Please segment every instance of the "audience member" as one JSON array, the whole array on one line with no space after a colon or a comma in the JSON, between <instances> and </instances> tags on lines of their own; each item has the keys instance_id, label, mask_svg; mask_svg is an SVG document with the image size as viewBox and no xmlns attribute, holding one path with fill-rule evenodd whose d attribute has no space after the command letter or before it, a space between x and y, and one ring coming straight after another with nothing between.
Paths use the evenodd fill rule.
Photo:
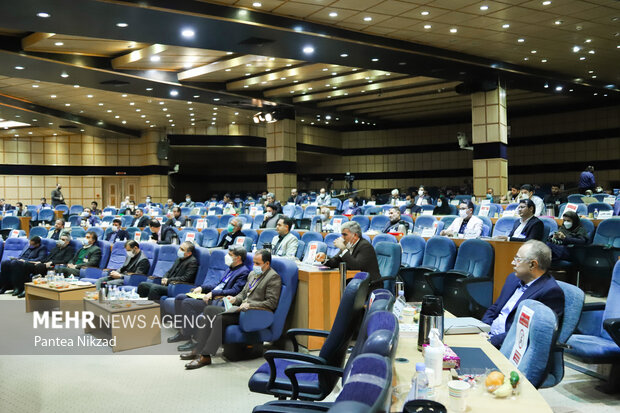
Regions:
<instances>
[{"instance_id":1,"label":"audience member","mask_svg":"<svg viewBox=\"0 0 620 413\"><path fill-rule=\"evenodd\" d=\"M13 295L15 296L21 293L13 283L14 273L21 273L25 262L41 262L46 257L47 253L46 248L41 243L41 237L35 236L30 239L29 244L18 257L13 258L3 261L0 266L0 294L4 294L8 290L13 289Z\"/></svg>"},{"instance_id":2,"label":"audience member","mask_svg":"<svg viewBox=\"0 0 620 413\"><path fill-rule=\"evenodd\" d=\"M198 270L198 263L194 255L195 248L192 243L186 241L180 245L177 253L178 257L172 266L161 279L161 284L156 284L153 280L157 277L149 276L150 281L139 283L137 291L141 297L148 297L149 300L154 300L159 301L162 295L167 295L168 285L180 283L187 284L193 284Z\"/></svg>"},{"instance_id":3,"label":"audience member","mask_svg":"<svg viewBox=\"0 0 620 413\"><path fill-rule=\"evenodd\" d=\"M43 197L39 200L42 202L38 205L37 206L37 211L40 211L41 209L48 208L52 208L51 205L46 202L46 198L44 197Z\"/></svg>"},{"instance_id":4,"label":"audience member","mask_svg":"<svg viewBox=\"0 0 620 413\"><path fill-rule=\"evenodd\" d=\"M563 260L571 260L570 254L568 249L568 245L582 245L588 243L588 235L586 230L581 224L579 216L573 211L566 211L563 215L563 222L559 229L548 237L547 244L552 252L552 261L557 262Z\"/></svg>"},{"instance_id":5,"label":"audience member","mask_svg":"<svg viewBox=\"0 0 620 413\"><path fill-rule=\"evenodd\" d=\"M520 192L520 188L516 185L512 185L507 193L505 197L502 197L501 202L504 203L514 203L519 201Z\"/></svg>"},{"instance_id":6,"label":"audience member","mask_svg":"<svg viewBox=\"0 0 620 413\"><path fill-rule=\"evenodd\" d=\"M180 294L175 297L175 315L193 320L201 314L207 305L215 305L224 306L222 299L227 296L235 296L241 292L246 283L249 272L249 269L244 264L247 257L247 252L243 247L237 246L231 246L225 258L225 263L228 268L218 280L210 279L206 279L202 285L192 290L191 293L198 294L205 294L202 299L190 299L187 294ZM178 347L180 351L185 351L192 350L196 345L192 340L192 336L195 330L190 328L181 328L176 335L167 339L169 343L188 340L190 341Z\"/></svg>"},{"instance_id":7,"label":"audience member","mask_svg":"<svg viewBox=\"0 0 620 413\"><path fill-rule=\"evenodd\" d=\"M551 205L554 210L554 216L559 216L559 209L560 205L567 202L567 199L560 194L560 187L556 184L551 185L551 193L547 195L544 199L544 204L548 209Z\"/></svg>"},{"instance_id":8,"label":"audience member","mask_svg":"<svg viewBox=\"0 0 620 413\"><path fill-rule=\"evenodd\" d=\"M595 190L596 186L595 178L593 173L594 171L594 166L589 165L580 175L578 186L580 193L585 194L587 190Z\"/></svg>"},{"instance_id":9,"label":"audience member","mask_svg":"<svg viewBox=\"0 0 620 413\"><path fill-rule=\"evenodd\" d=\"M317 205L320 206L330 206L331 204L331 196L326 192L325 188L321 188L317 197Z\"/></svg>"},{"instance_id":10,"label":"audience member","mask_svg":"<svg viewBox=\"0 0 620 413\"><path fill-rule=\"evenodd\" d=\"M476 238L481 235L483 227L483 221L479 218L473 215L474 205L471 201L462 201L458 207L459 217L454 219L451 224L447 229L441 231L439 235L446 236L457 236L461 233L464 238Z\"/></svg>"},{"instance_id":11,"label":"audience member","mask_svg":"<svg viewBox=\"0 0 620 413\"><path fill-rule=\"evenodd\" d=\"M326 253L318 253L316 257L316 261L324 264L331 268L338 268L341 261L347 263L347 270L355 270L368 272L371 283L379 280L381 276L375 251L371 243L362 237L362 233L360 225L354 221L349 221L341 224L341 237L334 240L334 244L340 251L333 257L326 261Z\"/></svg>"},{"instance_id":12,"label":"audience member","mask_svg":"<svg viewBox=\"0 0 620 413\"><path fill-rule=\"evenodd\" d=\"M585 192L585 195L581 197L582 202L587 205L593 203L598 202L598 200L597 199L593 197L593 191L589 189L588 188Z\"/></svg>"},{"instance_id":13,"label":"audience member","mask_svg":"<svg viewBox=\"0 0 620 413\"><path fill-rule=\"evenodd\" d=\"M515 272L508 275L498 299L484 314L482 321L491 326L490 334L490 341L495 347L500 348L514 320L519 303L524 300L531 299L541 302L553 310L558 318L558 324L561 324L564 306L564 295L561 289L553 277L547 273L551 263L551 251L543 242L532 240L527 242L519 249L512 262Z\"/></svg>"},{"instance_id":14,"label":"audience member","mask_svg":"<svg viewBox=\"0 0 620 413\"><path fill-rule=\"evenodd\" d=\"M129 206L130 202L130 196L125 196L124 201L122 201L120 205L120 209L127 208Z\"/></svg>"},{"instance_id":15,"label":"audience member","mask_svg":"<svg viewBox=\"0 0 620 413\"><path fill-rule=\"evenodd\" d=\"M175 206L175 205L172 199L168 199L166 203L165 205L164 203L163 209L162 211L164 215L167 215L168 213L172 213Z\"/></svg>"},{"instance_id":16,"label":"audience member","mask_svg":"<svg viewBox=\"0 0 620 413\"><path fill-rule=\"evenodd\" d=\"M203 328L198 329L196 336L198 343L191 353L181 354L181 360L193 360L185 365L186 369L195 369L211 364L211 356L215 355L222 343L225 329L230 325L238 324L240 312L255 309L274 312L277 307L281 290L281 278L271 267L271 254L265 250L259 250L254 255L254 267L242 291L235 296L228 296L224 298L235 307L225 312L224 307L211 305L205 308L203 314L207 319Z\"/></svg>"},{"instance_id":17,"label":"audience member","mask_svg":"<svg viewBox=\"0 0 620 413\"><path fill-rule=\"evenodd\" d=\"M145 216L141 208L137 208L135 209L134 218L130 226L133 227L143 228L147 226L149 222L149 217Z\"/></svg>"},{"instance_id":18,"label":"audience member","mask_svg":"<svg viewBox=\"0 0 620 413\"><path fill-rule=\"evenodd\" d=\"M390 221L388 222L383 230L383 233L401 233L405 235L408 233L410 225L408 221L402 220L399 207L394 206L389 209L388 214Z\"/></svg>"},{"instance_id":19,"label":"audience member","mask_svg":"<svg viewBox=\"0 0 620 413\"><path fill-rule=\"evenodd\" d=\"M32 215L28 209L24 206L22 202L17 202L15 208L15 216L32 216Z\"/></svg>"},{"instance_id":20,"label":"audience member","mask_svg":"<svg viewBox=\"0 0 620 413\"><path fill-rule=\"evenodd\" d=\"M100 219L96 216L92 214L90 209L89 208L85 208L82 213L81 216L81 226L83 227L87 227L94 226L100 222Z\"/></svg>"},{"instance_id":21,"label":"audience member","mask_svg":"<svg viewBox=\"0 0 620 413\"><path fill-rule=\"evenodd\" d=\"M432 204L432 200L425 189L424 186L420 185L417 194L414 199L413 203L407 206L407 209L410 209L412 213L420 213L422 205L428 205Z\"/></svg>"},{"instance_id":22,"label":"audience member","mask_svg":"<svg viewBox=\"0 0 620 413\"><path fill-rule=\"evenodd\" d=\"M97 216L102 214L102 212L99 208L98 210L98 202L94 201L92 201L91 204L91 208L90 208L92 216L93 215L97 215Z\"/></svg>"},{"instance_id":23,"label":"audience member","mask_svg":"<svg viewBox=\"0 0 620 413\"><path fill-rule=\"evenodd\" d=\"M440 195L436 203L436 207L433 210L433 215L451 215L452 211L450 207L450 202L446 197L445 195Z\"/></svg>"},{"instance_id":24,"label":"audience member","mask_svg":"<svg viewBox=\"0 0 620 413\"><path fill-rule=\"evenodd\" d=\"M147 208L151 208L156 206L152 201L152 197L149 195L147 195L145 199L145 207Z\"/></svg>"},{"instance_id":25,"label":"audience member","mask_svg":"<svg viewBox=\"0 0 620 413\"><path fill-rule=\"evenodd\" d=\"M120 218L115 218L112 222L111 231L106 232L104 239L109 242L113 243L117 241L123 241L129 238L128 234L125 230L121 228L122 226L122 222Z\"/></svg>"},{"instance_id":26,"label":"audience member","mask_svg":"<svg viewBox=\"0 0 620 413\"><path fill-rule=\"evenodd\" d=\"M178 236L174 229L170 226L162 226L160 222L155 219L149 220L149 228L151 232L150 237L150 242L154 242L160 245L168 245L173 243L178 237Z\"/></svg>"},{"instance_id":27,"label":"audience member","mask_svg":"<svg viewBox=\"0 0 620 413\"><path fill-rule=\"evenodd\" d=\"M397 189L393 189L391 192L390 200L389 200L388 204L392 205L396 205L398 206L400 201L400 197L399 190Z\"/></svg>"},{"instance_id":28,"label":"audience member","mask_svg":"<svg viewBox=\"0 0 620 413\"><path fill-rule=\"evenodd\" d=\"M127 205L124 212L125 215L134 215L136 210L138 209L135 204L135 201L131 200L130 200Z\"/></svg>"},{"instance_id":29,"label":"audience member","mask_svg":"<svg viewBox=\"0 0 620 413\"><path fill-rule=\"evenodd\" d=\"M300 205L303 203L304 199L304 197L298 194L298 193L297 189L291 189L291 195L287 201L288 203L292 203L296 205Z\"/></svg>"},{"instance_id":30,"label":"audience member","mask_svg":"<svg viewBox=\"0 0 620 413\"><path fill-rule=\"evenodd\" d=\"M539 197L534 194L534 190L533 186L528 184L521 185L521 192L519 197L519 201L529 199L534 203L535 207L535 216L541 216L545 209L543 200Z\"/></svg>"},{"instance_id":31,"label":"audience member","mask_svg":"<svg viewBox=\"0 0 620 413\"><path fill-rule=\"evenodd\" d=\"M181 207L193 208L195 207L195 203L192 201L191 196L190 194L186 194L185 198L185 202L181 203Z\"/></svg>"},{"instance_id":32,"label":"audience member","mask_svg":"<svg viewBox=\"0 0 620 413\"><path fill-rule=\"evenodd\" d=\"M63 195L61 191L62 187L59 183L56 185L56 189L53 190L51 194L52 203L52 207L54 208L58 205L61 204L65 204L65 200Z\"/></svg>"},{"instance_id":33,"label":"audience member","mask_svg":"<svg viewBox=\"0 0 620 413\"><path fill-rule=\"evenodd\" d=\"M492 203L496 202L494 200L494 193L493 188L488 188L487 190L486 199Z\"/></svg>"},{"instance_id":34,"label":"audience member","mask_svg":"<svg viewBox=\"0 0 620 413\"><path fill-rule=\"evenodd\" d=\"M59 219L55 221L55 224L53 228L51 228L47 235L47 238L58 240L60 239L60 236L64 229L65 225L65 220L63 219Z\"/></svg>"},{"instance_id":35,"label":"audience member","mask_svg":"<svg viewBox=\"0 0 620 413\"><path fill-rule=\"evenodd\" d=\"M282 215L276 212L278 208L273 204L268 204L266 208L266 212L264 214L264 219L259 228L276 228L277 223Z\"/></svg>"},{"instance_id":36,"label":"audience member","mask_svg":"<svg viewBox=\"0 0 620 413\"><path fill-rule=\"evenodd\" d=\"M531 239L535 240L542 241L544 234L544 225L541 220L534 216L535 206L531 199L527 199L519 202L517 209L517 214L519 215L520 219L516 221L508 237L502 236L496 237L500 239L523 242Z\"/></svg>"},{"instance_id":37,"label":"audience member","mask_svg":"<svg viewBox=\"0 0 620 413\"><path fill-rule=\"evenodd\" d=\"M2 213L15 209L9 204L4 202L6 201L2 198L0 200L0 212L4 212Z\"/></svg>"},{"instance_id":38,"label":"audience member","mask_svg":"<svg viewBox=\"0 0 620 413\"><path fill-rule=\"evenodd\" d=\"M108 285L124 285L124 276L137 275L148 275L150 268L150 263L146 255L141 251L139 243L134 240L129 240L125 242L126 257L125 261L118 271L114 270L108 272L107 276L100 278L96 281L97 290L100 289L102 282L107 282Z\"/></svg>"},{"instance_id":39,"label":"audience member","mask_svg":"<svg viewBox=\"0 0 620 413\"><path fill-rule=\"evenodd\" d=\"M172 208L172 216L165 222L164 226L173 226L177 228L185 227L187 226L191 226L191 220L187 216L183 216L182 213L181 207L177 206Z\"/></svg>"},{"instance_id":40,"label":"audience member","mask_svg":"<svg viewBox=\"0 0 620 413\"><path fill-rule=\"evenodd\" d=\"M356 197L349 197L348 200L348 204L345 210L343 211L345 215L362 215L362 210L358 205L358 198Z\"/></svg>"},{"instance_id":41,"label":"audience member","mask_svg":"<svg viewBox=\"0 0 620 413\"><path fill-rule=\"evenodd\" d=\"M88 231L83 242L83 247L77 251L73 257L68 263L66 267L56 269L57 274L59 272L67 276L72 275L75 277L79 277L81 268L92 267L99 267L102 256L102 250L95 244L98 238L96 233L92 231Z\"/></svg>"},{"instance_id":42,"label":"audience member","mask_svg":"<svg viewBox=\"0 0 620 413\"><path fill-rule=\"evenodd\" d=\"M273 213L282 213L282 207L279 201L275 200L275 195L272 193L268 193L266 196L266 200L264 204L265 206L265 211L267 206L271 205L275 206L275 212Z\"/></svg>"},{"instance_id":43,"label":"audience member","mask_svg":"<svg viewBox=\"0 0 620 413\"><path fill-rule=\"evenodd\" d=\"M22 298L25 296L24 287L25 283L31 280L32 275L45 275L50 270L59 265L63 265L67 264L74 254L74 250L70 243L71 237L68 231L62 234L57 242L55 247L45 256L39 261L30 260L26 261L15 261L16 267L12 269L12 280L14 288L13 295L17 295L18 298Z\"/></svg>"},{"instance_id":44,"label":"audience member","mask_svg":"<svg viewBox=\"0 0 620 413\"><path fill-rule=\"evenodd\" d=\"M282 256L291 258L295 258L298 246L298 238L290 232L293 225L293 220L286 216L281 216L276 225L276 230L278 233L272 240L272 248L271 253L276 256Z\"/></svg>"},{"instance_id":45,"label":"audience member","mask_svg":"<svg viewBox=\"0 0 620 413\"><path fill-rule=\"evenodd\" d=\"M242 231L243 223L243 219L236 217L234 217L229 220L227 228L227 233L222 239L218 245L218 248L222 248L227 249L232 245L234 245L235 240L239 237L245 237L245 235Z\"/></svg>"}]
</instances>

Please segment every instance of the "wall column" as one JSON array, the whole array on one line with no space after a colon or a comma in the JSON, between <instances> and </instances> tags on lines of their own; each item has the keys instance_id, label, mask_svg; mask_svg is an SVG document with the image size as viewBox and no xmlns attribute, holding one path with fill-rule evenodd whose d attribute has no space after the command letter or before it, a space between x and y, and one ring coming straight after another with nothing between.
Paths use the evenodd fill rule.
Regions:
<instances>
[{"instance_id":1,"label":"wall column","mask_svg":"<svg viewBox=\"0 0 620 413\"><path fill-rule=\"evenodd\" d=\"M484 197L488 188L492 188L497 198L507 191L508 184L507 135L506 94L504 87L498 86L495 90L484 92L477 92L472 94L472 141L474 149L473 158L473 189L475 197Z\"/></svg>"},{"instance_id":2,"label":"wall column","mask_svg":"<svg viewBox=\"0 0 620 413\"><path fill-rule=\"evenodd\" d=\"M297 153L296 124L294 119L281 119L274 123L268 123L266 126L266 155L267 187L269 192L273 192L278 200L285 203L290 195L290 190L297 187Z\"/></svg>"}]
</instances>

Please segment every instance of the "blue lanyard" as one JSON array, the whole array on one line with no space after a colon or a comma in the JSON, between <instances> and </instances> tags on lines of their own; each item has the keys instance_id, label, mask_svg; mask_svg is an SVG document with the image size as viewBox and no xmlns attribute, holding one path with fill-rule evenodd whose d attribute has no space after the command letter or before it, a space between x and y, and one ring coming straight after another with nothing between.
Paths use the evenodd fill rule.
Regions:
<instances>
[{"instance_id":1,"label":"blue lanyard","mask_svg":"<svg viewBox=\"0 0 620 413\"><path fill-rule=\"evenodd\" d=\"M257 283L261 278L262 277L258 277L254 279L250 285L249 290L250 291L252 291Z\"/></svg>"},{"instance_id":2,"label":"blue lanyard","mask_svg":"<svg viewBox=\"0 0 620 413\"><path fill-rule=\"evenodd\" d=\"M232 277L233 273L234 272L230 271L229 270L228 275L227 275L219 282L224 284Z\"/></svg>"}]
</instances>

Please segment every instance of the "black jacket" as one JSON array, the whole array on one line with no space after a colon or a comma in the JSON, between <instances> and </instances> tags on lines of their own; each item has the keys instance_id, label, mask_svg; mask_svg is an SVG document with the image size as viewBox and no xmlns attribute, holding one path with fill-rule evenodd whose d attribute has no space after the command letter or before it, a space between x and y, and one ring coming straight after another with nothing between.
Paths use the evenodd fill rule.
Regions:
<instances>
[{"instance_id":1,"label":"black jacket","mask_svg":"<svg viewBox=\"0 0 620 413\"><path fill-rule=\"evenodd\" d=\"M89 249L85 257L85 261L86 263L75 266L79 269L83 267L99 267L102 256L102 253L100 248L96 245L92 245ZM75 254L69 263L76 264L81 249L79 249Z\"/></svg>"},{"instance_id":2,"label":"black jacket","mask_svg":"<svg viewBox=\"0 0 620 413\"><path fill-rule=\"evenodd\" d=\"M228 233L223 237L221 242L219 243L218 247L227 249L230 245L233 245L237 237L241 236L244 237L245 235L242 231L238 231L234 233L231 233L233 234Z\"/></svg>"},{"instance_id":3,"label":"black jacket","mask_svg":"<svg viewBox=\"0 0 620 413\"><path fill-rule=\"evenodd\" d=\"M40 246L33 249L31 249L28 247L24 249L18 259L23 259L27 261L37 261L42 262L46 255L46 247L41 244Z\"/></svg>"},{"instance_id":4,"label":"black jacket","mask_svg":"<svg viewBox=\"0 0 620 413\"><path fill-rule=\"evenodd\" d=\"M171 244L174 238L178 237L176 231L170 226L161 226L159 233L159 237L157 238L157 244L162 245L167 245ZM151 234L151 239L156 239L154 238L155 234Z\"/></svg>"},{"instance_id":5,"label":"black jacket","mask_svg":"<svg viewBox=\"0 0 620 413\"><path fill-rule=\"evenodd\" d=\"M54 189L51 194L51 203L52 207L55 207L60 204L65 204L65 201L63 196L60 190L56 189Z\"/></svg>"},{"instance_id":6,"label":"black jacket","mask_svg":"<svg viewBox=\"0 0 620 413\"><path fill-rule=\"evenodd\" d=\"M67 231L66 230L65 228L62 228L58 230L56 229L51 230L51 236L49 232L48 234L48 238L55 240L59 240L59 238L63 231Z\"/></svg>"},{"instance_id":7,"label":"black jacket","mask_svg":"<svg viewBox=\"0 0 620 413\"><path fill-rule=\"evenodd\" d=\"M399 230L399 226L404 226L405 230L405 234L407 234L409 230L410 223L404 220L400 220L392 225L391 221L386 224L386 226L383 231L385 233L395 232L396 233L400 232Z\"/></svg>"},{"instance_id":8,"label":"black jacket","mask_svg":"<svg viewBox=\"0 0 620 413\"><path fill-rule=\"evenodd\" d=\"M361 238L351 251L346 252L342 258L339 253L324 264L332 268L337 268L341 262L346 262L347 266L347 270L356 270L368 272L371 283L378 280L381 276L375 251L370 242L363 238Z\"/></svg>"},{"instance_id":9,"label":"black jacket","mask_svg":"<svg viewBox=\"0 0 620 413\"><path fill-rule=\"evenodd\" d=\"M175 283L185 283L192 284L194 283L198 268L198 263L195 257L193 255L189 257L184 259L178 258L170 269L162 278L168 278L168 284Z\"/></svg>"},{"instance_id":10,"label":"black jacket","mask_svg":"<svg viewBox=\"0 0 620 413\"><path fill-rule=\"evenodd\" d=\"M125 229L124 231L123 229L119 229L116 233L116 237L113 242L119 241L123 241L128 240L129 236ZM111 239L115 233L116 232L110 231L105 237L105 241L111 241Z\"/></svg>"},{"instance_id":11,"label":"black jacket","mask_svg":"<svg viewBox=\"0 0 620 413\"><path fill-rule=\"evenodd\" d=\"M140 253L130 259L126 260L122 267L119 269L119 273L126 274L138 274L147 275L150 269L150 263L148 259L144 253L141 250Z\"/></svg>"},{"instance_id":12,"label":"black jacket","mask_svg":"<svg viewBox=\"0 0 620 413\"><path fill-rule=\"evenodd\" d=\"M164 226L177 227L191 226L191 220L186 216L181 215L178 219L173 217L169 219L165 222Z\"/></svg>"},{"instance_id":13,"label":"black jacket","mask_svg":"<svg viewBox=\"0 0 620 413\"><path fill-rule=\"evenodd\" d=\"M532 239L542 241L544 234L544 226L543 222L539 219L537 217L533 216L526 224L521 233L521 237L513 237L514 232L521 223L520 219L516 220L510 233L509 236L510 241L524 242Z\"/></svg>"},{"instance_id":14,"label":"black jacket","mask_svg":"<svg viewBox=\"0 0 620 413\"><path fill-rule=\"evenodd\" d=\"M134 219L131 224L131 227L136 227L141 228L148 227L150 220L146 215L144 215L140 218L134 218Z\"/></svg>"},{"instance_id":15,"label":"black jacket","mask_svg":"<svg viewBox=\"0 0 620 413\"><path fill-rule=\"evenodd\" d=\"M62 248L57 246L53 248L47 256L42 262L51 262L53 265L66 264L70 261L73 256L75 252L71 245L67 245L66 247Z\"/></svg>"}]
</instances>

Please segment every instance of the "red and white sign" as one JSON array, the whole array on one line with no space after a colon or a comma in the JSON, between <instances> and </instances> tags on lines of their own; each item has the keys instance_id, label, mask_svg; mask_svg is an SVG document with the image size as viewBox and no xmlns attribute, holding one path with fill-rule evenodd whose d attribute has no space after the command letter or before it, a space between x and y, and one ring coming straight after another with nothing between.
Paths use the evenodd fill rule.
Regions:
<instances>
[{"instance_id":1,"label":"red and white sign","mask_svg":"<svg viewBox=\"0 0 620 413\"><path fill-rule=\"evenodd\" d=\"M341 231L342 218L334 218L332 224L332 226L334 233L340 233Z\"/></svg>"},{"instance_id":2,"label":"red and white sign","mask_svg":"<svg viewBox=\"0 0 620 413\"><path fill-rule=\"evenodd\" d=\"M204 229L205 227L205 220L204 218L200 218L196 220L198 221L197 222L196 227L198 229Z\"/></svg>"},{"instance_id":3,"label":"red and white sign","mask_svg":"<svg viewBox=\"0 0 620 413\"><path fill-rule=\"evenodd\" d=\"M516 329L516 333L515 342L511 353L509 359L516 367L518 367L527 349L529 337L529 330L534 311L527 306L523 306L520 313L517 315L518 323Z\"/></svg>"},{"instance_id":4,"label":"red and white sign","mask_svg":"<svg viewBox=\"0 0 620 413\"><path fill-rule=\"evenodd\" d=\"M12 238L18 238L19 236L19 232L21 231L17 230L12 230L9 237Z\"/></svg>"},{"instance_id":5,"label":"red and white sign","mask_svg":"<svg viewBox=\"0 0 620 413\"><path fill-rule=\"evenodd\" d=\"M318 244L314 243L310 243L308 254L305 261L309 263L313 263L315 260L317 253L318 248Z\"/></svg>"},{"instance_id":6,"label":"red and white sign","mask_svg":"<svg viewBox=\"0 0 620 413\"><path fill-rule=\"evenodd\" d=\"M573 212L577 213L578 208L578 204L572 203L568 203L565 208L564 212L569 211L573 211Z\"/></svg>"},{"instance_id":7,"label":"red and white sign","mask_svg":"<svg viewBox=\"0 0 620 413\"><path fill-rule=\"evenodd\" d=\"M141 237L141 231L136 231L134 234L134 240L137 242L139 242Z\"/></svg>"},{"instance_id":8,"label":"red and white sign","mask_svg":"<svg viewBox=\"0 0 620 413\"><path fill-rule=\"evenodd\" d=\"M237 237L234 244L238 246L243 246L245 241L245 237Z\"/></svg>"},{"instance_id":9,"label":"red and white sign","mask_svg":"<svg viewBox=\"0 0 620 413\"><path fill-rule=\"evenodd\" d=\"M484 205L481 205L478 216L484 216L488 217L489 215L490 209L490 205L488 204Z\"/></svg>"},{"instance_id":10,"label":"red and white sign","mask_svg":"<svg viewBox=\"0 0 620 413\"><path fill-rule=\"evenodd\" d=\"M185 241L188 241L194 243L195 241L195 233L193 232L188 232L186 236Z\"/></svg>"}]
</instances>

